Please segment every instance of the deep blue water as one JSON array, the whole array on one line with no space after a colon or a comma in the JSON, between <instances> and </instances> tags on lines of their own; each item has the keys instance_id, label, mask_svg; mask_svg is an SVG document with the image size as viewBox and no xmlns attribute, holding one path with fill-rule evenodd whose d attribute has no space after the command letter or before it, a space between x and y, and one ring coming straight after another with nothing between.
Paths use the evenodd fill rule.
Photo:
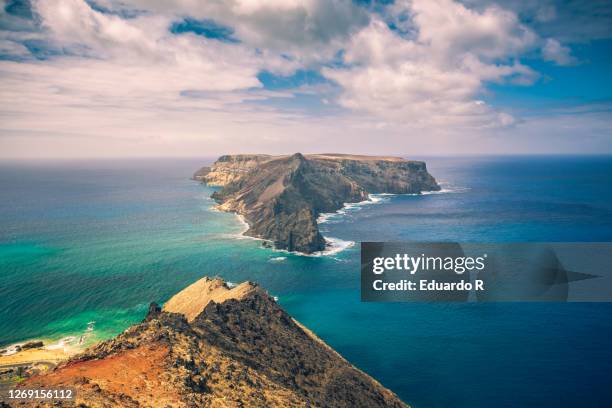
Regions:
<instances>
[{"instance_id":1,"label":"deep blue water","mask_svg":"<svg viewBox=\"0 0 612 408\"><path fill-rule=\"evenodd\" d=\"M237 238L242 227L233 215L211 211L210 189L188 180L189 175L207 160L143 160L132 161L0 163L0 345L36 337L53 340L83 333L88 321L97 321L90 342L112 336L143 317L148 302L163 300L203 275L219 275L231 281L255 280L280 298L280 304L358 367L368 372L415 407L489 407L608 406L612 396L609 377L612 372L612 306L608 304L441 304L361 303L359 292L359 252L356 246L332 256L304 257L262 249L258 241ZM324 235L348 241L408 240L478 242L523 241L612 241L612 157L490 157L486 158L426 158L430 170L450 192L430 195L385 197L377 204L355 207L321 225Z\"/></svg>"}]
</instances>

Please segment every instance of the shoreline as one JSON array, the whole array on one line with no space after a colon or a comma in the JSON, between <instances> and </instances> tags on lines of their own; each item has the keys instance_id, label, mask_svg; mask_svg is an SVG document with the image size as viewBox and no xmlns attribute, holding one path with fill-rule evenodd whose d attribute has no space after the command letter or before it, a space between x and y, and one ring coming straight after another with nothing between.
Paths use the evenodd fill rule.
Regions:
<instances>
[{"instance_id":1,"label":"shoreline","mask_svg":"<svg viewBox=\"0 0 612 408\"><path fill-rule=\"evenodd\" d=\"M316 154L304 155L299 152L291 155L277 156L251 154L223 155L209 167L197 171L199 181L208 186L215 185L223 188L213 192L211 198L219 204L213 209L237 213L240 221L244 226L244 220L240 215L247 216L249 226L244 234L273 242L275 248L285 250L289 253L313 256L332 255L355 244L335 237L325 237L317 227L330 214L321 214L322 210L343 212L349 206L357 206L381 200L376 194L368 194L369 189L375 193L396 193L430 191L439 191L440 187L433 176L427 171L425 162L412 161L394 157L388 157L336 154Z\"/></svg>"},{"instance_id":2,"label":"shoreline","mask_svg":"<svg viewBox=\"0 0 612 408\"><path fill-rule=\"evenodd\" d=\"M304 253L297 251L289 251L285 249L274 248L273 241L261 237L257 237L246 235L246 232L251 228L243 215L232 211L228 211L236 216L243 229L236 234L229 234L233 237L240 239L249 239L268 243L271 247L262 246L263 249L269 249L275 252L300 256L314 257L329 256L333 256L356 245L354 241L348 241L335 237L323 236L326 242L326 247L324 250L311 253ZM443 188L439 190L424 191L420 193L394 194L392 193L377 193L369 194L367 200L356 202L345 202L341 208L334 212L318 214L316 220L317 226L327 223L330 219L347 214L347 211L358 210L363 206L383 203L395 196L417 196L432 195L462 192L468 190L461 188ZM229 212L219 209L219 203L208 208L212 211L217 212Z\"/></svg>"},{"instance_id":3,"label":"shoreline","mask_svg":"<svg viewBox=\"0 0 612 408\"><path fill-rule=\"evenodd\" d=\"M0 354L0 391L11 389L21 382L31 377L51 371L63 362L67 361L73 356L82 351L80 348L66 345L52 345L47 346L41 345L42 346L6 353ZM9 350L24 342L10 346L2 350ZM30 342L40 342L40 340L31 340Z\"/></svg>"},{"instance_id":4,"label":"shoreline","mask_svg":"<svg viewBox=\"0 0 612 408\"><path fill-rule=\"evenodd\" d=\"M100 340L98 338L92 343L91 339L87 341L93 331L93 324L96 322L91 322L87 329L80 336L67 333L61 337L44 338L36 337L4 345L0 349L0 366L8 364L20 364L39 360L58 361L64 360L83 351Z\"/></svg>"},{"instance_id":5,"label":"shoreline","mask_svg":"<svg viewBox=\"0 0 612 408\"><path fill-rule=\"evenodd\" d=\"M18 365L33 364L41 362L60 362L68 359L72 356L78 354L79 350L73 350L69 351L62 349L49 349L44 347L39 349L33 349L23 350L11 355L0 355L0 367L5 368L3 367Z\"/></svg>"},{"instance_id":6,"label":"shoreline","mask_svg":"<svg viewBox=\"0 0 612 408\"><path fill-rule=\"evenodd\" d=\"M78 343L76 336L66 336L58 340L54 341L46 339L35 338L7 345L1 348L2 352L0 355L0 367L7 365L32 363L40 360L49 361L62 361L86 349L86 347ZM23 346L32 343L40 343L40 346L33 346L24 349Z\"/></svg>"},{"instance_id":7,"label":"shoreline","mask_svg":"<svg viewBox=\"0 0 612 408\"><path fill-rule=\"evenodd\" d=\"M339 216L346 215L347 210L359 209L364 206L383 203L394 197L408 196L412 196L416 197L420 196L459 193L469 190L468 188L456 187L458 188L442 188L439 190L423 191L419 193L393 194L395 193L375 193L369 194L369 199L358 202L351 203L349 202L345 203L340 209L334 212L324 213L320 213L317 218L317 224L323 224L327 223L329 219ZM442 181L440 185L444 184Z\"/></svg>"},{"instance_id":8,"label":"shoreline","mask_svg":"<svg viewBox=\"0 0 612 408\"><path fill-rule=\"evenodd\" d=\"M343 251L355 245L355 241L346 241L338 238L323 236L327 245L325 250L314 252L310 254L297 251L290 251L283 249L274 248L272 241L259 237L253 237L246 234L250 227L243 215L236 213L234 213L237 217L240 223L244 226L244 230L238 234L238 239L248 239L265 242L271 245L270 247L262 246L261 249L267 249L276 252L298 256L312 257L331 256Z\"/></svg>"}]
</instances>

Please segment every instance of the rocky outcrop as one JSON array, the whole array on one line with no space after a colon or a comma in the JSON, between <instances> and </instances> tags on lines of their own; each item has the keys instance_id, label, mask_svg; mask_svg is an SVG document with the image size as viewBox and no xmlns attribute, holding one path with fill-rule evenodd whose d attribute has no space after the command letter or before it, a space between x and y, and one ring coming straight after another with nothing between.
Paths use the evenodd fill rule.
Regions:
<instances>
[{"instance_id":1,"label":"rocky outcrop","mask_svg":"<svg viewBox=\"0 0 612 408\"><path fill-rule=\"evenodd\" d=\"M115 338L99 344L58 367L54 371L28 379L19 387L30 388L75 388L77 399L74 405L92 407L372 407L407 407L396 395L350 364L321 340L290 317L261 287L247 282L230 289L222 280L203 278L170 299L161 310L156 304L152 306L143 322L133 326Z\"/></svg>"},{"instance_id":2,"label":"rocky outcrop","mask_svg":"<svg viewBox=\"0 0 612 408\"><path fill-rule=\"evenodd\" d=\"M210 167L203 167L193 175L193 179L205 182L209 185L214 186L224 186L236 180L250 171L260 163L268 160L272 157L268 155L225 155L218 158L216 162Z\"/></svg>"},{"instance_id":3,"label":"rocky outcrop","mask_svg":"<svg viewBox=\"0 0 612 408\"><path fill-rule=\"evenodd\" d=\"M44 345L45 344L41 341L31 341L22 345L21 348L23 350L38 348L42 348Z\"/></svg>"},{"instance_id":4,"label":"rocky outcrop","mask_svg":"<svg viewBox=\"0 0 612 408\"><path fill-rule=\"evenodd\" d=\"M246 235L262 238L273 242L276 248L309 253L324 250L326 243L319 231L316 220L320 214L339 210L344 204L367 200L370 193L417 194L423 191L435 191L440 189L434 178L429 174L425 162L405 160L401 158L331 154L303 155L298 153L291 156L247 155L223 156L210 168L200 171L193 177L210 185L224 187L212 195L221 210L234 212L243 216L249 226Z\"/></svg>"}]
</instances>

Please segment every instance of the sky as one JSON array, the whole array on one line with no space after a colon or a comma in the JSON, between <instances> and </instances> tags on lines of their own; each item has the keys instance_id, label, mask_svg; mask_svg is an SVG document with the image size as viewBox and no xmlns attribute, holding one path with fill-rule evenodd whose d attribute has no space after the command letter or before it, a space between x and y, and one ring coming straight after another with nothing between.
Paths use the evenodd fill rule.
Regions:
<instances>
[{"instance_id":1,"label":"sky","mask_svg":"<svg viewBox=\"0 0 612 408\"><path fill-rule=\"evenodd\" d=\"M274 154L328 152L407 155L536 154L610 154L612 145L612 1L541 0L535 1L423 0L0 0L0 159L41 158L189 157L239 153L269 153Z\"/></svg>"}]
</instances>

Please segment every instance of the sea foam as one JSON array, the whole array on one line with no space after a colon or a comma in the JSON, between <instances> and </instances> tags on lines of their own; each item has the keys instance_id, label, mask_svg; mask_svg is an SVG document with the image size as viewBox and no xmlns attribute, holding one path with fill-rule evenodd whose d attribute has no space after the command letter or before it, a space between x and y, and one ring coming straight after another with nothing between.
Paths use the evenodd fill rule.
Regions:
<instances>
[{"instance_id":1,"label":"sea foam","mask_svg":"<svg viewBox=\"0 0 612 408\"><path fill-rule=\"evenodd\" d=\"M457 193L468 190L466 188L452 187L444 187L438 191L428 191L416 194L395 194L389 193L369 194L368 199L360 202L352 203L344 203L343 207L337 211L332 213L320 213L317 219L317 224L323 224L347 214L351 212L361 210L364 206L383 203L389 200L393 197L402 195L417 196L434 194ZM318 251L311 254L307 254L295 251L289 251L281 249L273 249L273 251L302 256L309 256L313 257L334 255L342 251L355 245L355 241L348 241L333 237L324 236L327 243L326 249L322 251ZM240 239L248 239L271 242L266 239L244 235L249 228L249 225L241 214L236 214L239 221L243 226L243 230L237 234L229 234L225 236ZM271 262L279 262L285 260L287 257L276 257L269 260Z\"/></svg>"},{"instance_id":2,"label":"sea foam","mask_svg":"<svg viewBox=\"0 0 612 408\"><path fill-rule=\"evenodd\" d=\"M316 256L329 256L334 255L338 253L355 245L355 241L348 241L337 238L331 237L324 237L328 245L326 249L322 251L316 252L313 254Z\"/></svg>"},{"instance_id":3,"label":"sea foam","mask_svg":"<svg viewBox=\"0 0 612 408\"><path fill-rule=\"evenodd\" d=\"M392 194L382 193L384 194L370 194L368 199L360 202L352 203L344 203L343 207L335 212L331 213L321 213L317 219L317 223L320 224L325 223L333 219L346 214L352 211L356 211L367 205L377 204L382 202L387 201Z\"/></svg>"}]
</instances>

